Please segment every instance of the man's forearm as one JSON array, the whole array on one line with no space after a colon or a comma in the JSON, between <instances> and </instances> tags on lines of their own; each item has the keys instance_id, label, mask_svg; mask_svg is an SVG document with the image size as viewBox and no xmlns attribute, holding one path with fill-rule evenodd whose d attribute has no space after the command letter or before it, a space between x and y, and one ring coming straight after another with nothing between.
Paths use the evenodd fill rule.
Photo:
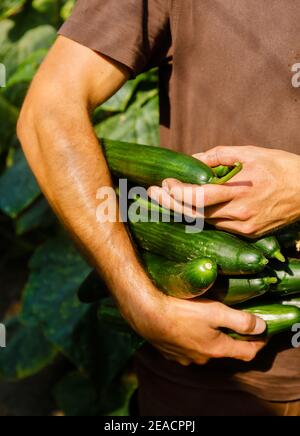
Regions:
<instances>
[{"instance_id":1,"label":"man's forearm","mask_svg":"<svg viewBox=\"0 0 300 436\"><path fill-rule=\"evenodd\" d=\"M97 139L94 134L87 109L81 108L73 109L72 116L66 116L66 110L61 111L51 107L51 102L38 113L34 110L34 103L29 112L24 109L19 126L19 135L26 155L30 165L44 193L57 214L84 252L106 281L113 294L117 299L125 316L132 321L132 315L128 312L132 306L131 302L133 298L135 309L140 304L141 310L149 306L151 294L157 291L143 271L124 225L118 222L112 223L99 223L96 218L97 202L96 194L100 187L112 186L111 176Z\"/></svg>"}]
</instances>

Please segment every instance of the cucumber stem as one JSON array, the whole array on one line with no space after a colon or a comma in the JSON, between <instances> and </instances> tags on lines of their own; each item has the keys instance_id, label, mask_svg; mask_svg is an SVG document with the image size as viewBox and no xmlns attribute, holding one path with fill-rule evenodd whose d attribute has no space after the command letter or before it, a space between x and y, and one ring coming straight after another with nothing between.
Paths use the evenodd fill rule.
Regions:
<instances>
[{"instance_id":1,"label":"cucumber stem","mask_svg":"<svg viewBox=\"0 0 300 436\"><path fill-rule=\"evenodd\" d=\"M235 163L234 167L228 174L221 178L215 177L214 177L210 183L213 184L223 184L227 182L233 178L233 177L239 173L240 173L243 168L243 164L241 163Z\"/></svg>"},{"instance_id":2,"label":"cucumber stem","mask_svg":"<svg viewBox=\"0 0 300 436\"><path fill-rule=\"evenodd\" d=\"M261 267L262 266L265 266L269 264L269 260L268 259L264 257L260 262Z\"/></svg>"},{"instance_id":3,"label":"cucumber stem","mask_svg":"<svg viewBox=\"0 0 300 436\"><path fill-rule=\"evenodd\" d=\"M278 283L278 279L274 277L267 277L263 279L264 283L268 285L270 285Z\"/></svg>"},{"instance_id":4,"label":"cucumber stem","mask_svg":"<svg viewBox=\"0 0 300 436\"><path fill-rule=\"evenodd\" d=\"M286 262L286 258L284 256L281 252L282 251L278 250L273 254L273 258L276 259L281 262L284 263Z\"/></svg>"},{"instance_id":5,"label":"cucumber stem","mask_svg":"<svg viewBox=\"0 0 300 436\"><path fill-rule=\"evenodd\" d=\"M214 173L215 176L219 178L226 176L229 173L231 169L231 167L227 166L220 165L220 166L213 168L212 169Z\"/></svg>"}]
</instances>

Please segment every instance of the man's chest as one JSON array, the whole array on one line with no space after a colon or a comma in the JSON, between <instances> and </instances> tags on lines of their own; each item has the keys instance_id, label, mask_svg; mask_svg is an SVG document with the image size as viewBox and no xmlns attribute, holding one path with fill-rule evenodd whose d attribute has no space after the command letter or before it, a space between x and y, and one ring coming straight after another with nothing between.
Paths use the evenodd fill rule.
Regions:
<instances>
[{"instance_id":1,"label":"man's chest","mask_svg":"<svg viewBox=\"0 0 300 436\"><path fill-rule=\"evenodd\" d=\"M211 143L220 142L247 143L254 142L283 148L283 143L293 142L298 150L300 143L299 121L300 105L300 0L177 0L177 20L173 26L174 36L174 69L172 89L173 99L182 101L186 100L185 94L189 94L189 99L186 103L186 112L191 119L197 114L197 125L194 129L195 133ZM189 134L190 142L195 135Z\"/></svg>"}]
</instances>

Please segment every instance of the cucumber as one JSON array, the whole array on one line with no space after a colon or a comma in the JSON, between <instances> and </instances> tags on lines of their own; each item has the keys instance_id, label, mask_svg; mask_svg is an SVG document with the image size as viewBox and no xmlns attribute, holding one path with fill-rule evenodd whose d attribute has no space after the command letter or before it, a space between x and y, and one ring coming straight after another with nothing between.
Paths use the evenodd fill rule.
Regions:
<instances>
[{"instance_id":1,"label":"cucumber","mask_svg":"<svg viewBox=\"0 0 300 436\"><path fill-rule=\"evenodd\" d=\"M220 166L213 168L212 169L214 173L215 176L220 178L226 176L232 169L232 167L221 165Z\"/></svg>"},{"instance_id":2,"label":"cucumber","mask_svg":"<svg viewBox=\"0 0 300 436\"><path fill-rule=\"evenodd\" d=\"M269 291L271 285L277 282L276 277L254 277L251 276L247 277L219 277L212 289L207 293L207 298L210 299L219 301L229 306L237 305L259 297L265 294Z\"/></svg>"},{"instance_id":3,"label":"cucumber","mask_svg":"<svg viewBox=\"0 0 300 436\"><path fill-rule=\"evenodd\" d=\"M264 269L268 262L261 252L251 245L241 240L237 237L223 232L209 230L196 233L187 233L185 225L174 223L152 222L132 222L129 215L130 227L131 231L138 244L143 250L151 252L158 255L162 255L168 259L177 262L182 263L202 257L206 257L215 260L223 273L229 275L233 275L254 274L260 272Z\"/></svg>"},{"instance_id":4,"label":"cucumber","mask_svg":"<svg viewBox=\"0 0 300 436\"><path fill-rule=\"evenodd\" d=\"M101 144L109 167L114 176L127 179L141 186L148 187L154 185L161 186L163 180L170 178L174 178L186 183L199 185L208 184L222 184L230 180L231 178L242 170L242 164L238 163L234 166L232 170L222 178L216 177L212 169L200 161L192 157L166 149L158 147L140 145L123 142L104 139L100 139Z\"/></svg>"},{"instance_id":5,"label":"cucumber","mask_svg":"<svg viewBox=\"0 0 300 436\"><path fill-rule=\"evenodd\" d=\"M272 259L276 259L281 262L285 262L285 258L281 251L281 248L279 243L276 237L274 236L268 236L263 238L256 241L253 245L261 251L267 258Z\"/></svg>"},{"instance_id":6,"label":"cucumber","mask_svg":"<svg viewBox=\"0 0 300 436\"><path fill-rule=\"evenodd\" d=\"M281 300L281 304L285 306L291 306L298 307L300 310L300 297L293 297L295 298L290 298Z\"/></svg>"},{"instance_id":7,"label":"cucumber","mask_svg":"<svg viewBox=\"0 0 300 436\"><path fill-rule=\"evenodd\" d=\"M287 229L277 233L276 236L281 246L287 249L295 249L299 251L297 245L300 239L300 232L297 230L289 230Z\"/></svg>"},{"instance_id":8,"label":"cucumber","mask_svg":"<svg viewBox=\"0 0 300 436\"><path fill-rule=\"evenodd\" d=\"M183 299L189 299L197 297L204 294L209 289L210 289L216 280L218 273L216 262L208 258L198 259L183 264L179 264L156 255L149 253L145 253L143 257L147 269L151 277L160 290L170 296Z\"/></svg>"},{"instance_id":9,"label":"cucumber","mask_svg":"<svg viewBox=\"0 0 300 436\"><path fill-rule=\"evenodd\" d=\"M281 266L274 267L273 270L278 280L277 284L272 286L270 292L274 295L290 295L300 293L300 259L289 259L287 263Z\"/></svg>"},{"instance_id":10,"label":"cucumber","mask_svg":"<svg viewBox=\"0 0 300 436\"><path fill-rule=\"evenodd\" d=\"M296 307L292 306L287 306L280 304L271 304L267 305L261 305L245 307L243 310L256 316L261 318L265 321L267 325L267 329L264 336L269 338L277 334L290 331L295 324L300 323L300 309ZM257 336L255 337L247 337L248 340L257 340ZM246 337L240 336L242 338Z\"/></svg>"}]
</instances>

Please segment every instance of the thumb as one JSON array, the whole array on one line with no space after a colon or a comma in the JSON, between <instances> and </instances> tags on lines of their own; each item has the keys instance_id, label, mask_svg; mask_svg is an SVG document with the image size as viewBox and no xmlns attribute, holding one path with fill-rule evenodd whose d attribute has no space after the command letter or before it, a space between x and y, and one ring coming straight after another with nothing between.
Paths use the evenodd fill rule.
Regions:
<instances>
[{"instance_id":1,"label":"thumb","mask_svg":"<svg viewBox=\"0 0 300 436\"><path fill-rule=\"evenodd\" d=\"M228 166L232 166L236 163L241 161L241 157L244 151L243 147L233 146L218 146L204 153L196 154L193 157L203 162L207 165L211 167L216 167L222 165Z\"/></svg>"},{"instance_id":2,"label":"thumb","mask_svg":"<svg viewBox=\"0 0 300 436\"><path fill-rule=\"evenodd\" d=\"M244 335L259 335L263 334L266 330L266 325L265 321L260 318L255 316L252 314L242 311L227 308L224 311L224 318L221 327L229 329L237 333Z\"/></svg>"}]
</instances>

